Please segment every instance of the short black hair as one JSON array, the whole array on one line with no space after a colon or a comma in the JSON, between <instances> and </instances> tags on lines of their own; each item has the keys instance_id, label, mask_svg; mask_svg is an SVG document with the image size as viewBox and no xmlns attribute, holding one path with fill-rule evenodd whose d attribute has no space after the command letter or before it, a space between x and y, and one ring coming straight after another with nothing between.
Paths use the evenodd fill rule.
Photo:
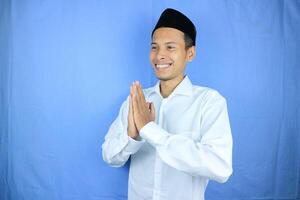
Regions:
<instances>
[{"instance_id":1,"label":"short black hair","mask_svg":"<svg viewBox=\"0 0 300 200\"><path fill-rule=\"evenodd\" d=\"M194 43L194 42L188 34L184 33L185 48L187 49L193 46L195 46Z\"/></svg>"}]
</instances>

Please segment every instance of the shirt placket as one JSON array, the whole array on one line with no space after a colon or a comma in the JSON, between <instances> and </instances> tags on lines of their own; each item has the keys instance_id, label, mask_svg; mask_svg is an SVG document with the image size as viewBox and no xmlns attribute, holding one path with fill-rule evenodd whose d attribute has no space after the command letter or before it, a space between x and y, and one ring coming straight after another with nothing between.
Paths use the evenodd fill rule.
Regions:
<instances>
[{"instance_id":1,"label":"shirt placket","mask_svg":"<svg viewBox=\"0 0 300 200\"><path fill-rule=\"evenodd\" d=\"M153 196L153 200L161 200L162 192L162 162L157 153L156 151L155 161L154 172L154 179ZM158 120L158 125L164 128L164 117L163 119L164 110L167 99L162 99L159 111Z\"/></svg>"}]
</instances>

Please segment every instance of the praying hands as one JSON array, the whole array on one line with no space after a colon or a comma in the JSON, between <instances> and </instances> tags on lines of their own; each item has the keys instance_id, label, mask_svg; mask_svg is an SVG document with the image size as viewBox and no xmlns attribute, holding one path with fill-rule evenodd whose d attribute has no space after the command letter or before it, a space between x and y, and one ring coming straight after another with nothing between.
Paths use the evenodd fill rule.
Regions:
<instances>
[{"instance_id":1,"label":"praying hands","mask_svg":"<svg viewBox=\"0 0 300 200\"><path fill-rule=\"evenodd\" d=\"M129 136L134 139L137 139L139 135L139 131L148 123L155 120L155 111L154 104L152 103L146 102L145 98L143 93L141 84L137 81L135 81L130 87L129 103L128 120L128 127L127 131Z\"/></svg>"}]
</instances>

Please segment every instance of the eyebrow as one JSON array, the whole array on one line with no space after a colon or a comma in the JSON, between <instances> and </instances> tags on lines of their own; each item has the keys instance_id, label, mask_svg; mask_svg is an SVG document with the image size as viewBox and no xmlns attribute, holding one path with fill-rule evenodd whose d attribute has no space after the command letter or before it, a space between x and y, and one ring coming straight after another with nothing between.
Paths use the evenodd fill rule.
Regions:
<instances>
[{"instance_id":1,"label":"eyebrow","mask_svg":"<svg viewBox=\"0 0 300 200\"><path fill-rule=\"evenodd\" d=\"M164 44L178 44L175 42L167 42ZM155 45L154 44L156 45L158 43L152 42L151 41L151 45Z\"/></svg>"}]
</instances>

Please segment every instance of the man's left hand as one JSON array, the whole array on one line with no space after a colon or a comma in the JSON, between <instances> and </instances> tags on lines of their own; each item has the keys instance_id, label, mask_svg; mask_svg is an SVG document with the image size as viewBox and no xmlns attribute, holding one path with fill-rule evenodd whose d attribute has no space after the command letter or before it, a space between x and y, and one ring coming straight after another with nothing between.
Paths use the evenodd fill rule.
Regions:
<instances>
[{"instance_id":1,"label":"man's left hand","mask_svg":"<svg viewBox=\"0 0 300 200\"><path fill-rule=\"evenodd\" d=\"M132 85L131 87L133 87L133 90L131 90L132 94L131 93L133 105L133 110L134 120L138 131L148 123L155 120L155 110L154 105L155 104L146 102L145 98L143 93L141 84L137 81L135 81Z\"/></svg>"}]
</instances>

